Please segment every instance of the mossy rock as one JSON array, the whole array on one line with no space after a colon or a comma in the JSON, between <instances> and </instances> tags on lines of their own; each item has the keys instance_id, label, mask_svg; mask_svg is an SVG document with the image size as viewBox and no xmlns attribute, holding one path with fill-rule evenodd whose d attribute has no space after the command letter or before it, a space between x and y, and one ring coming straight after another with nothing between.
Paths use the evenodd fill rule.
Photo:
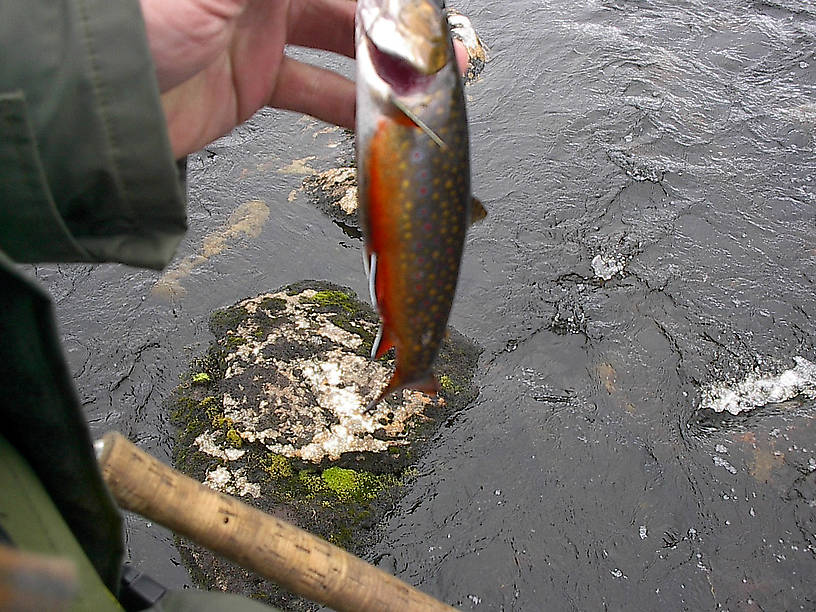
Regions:
<instances>
[{"instance_id":1,"label":"mossy rock","mask_svg":"<svg viewBox=\"0 0 816 612\"><path fill-rule=\"evenodd\" d=\"M206 355L195 361L174 394L172 416L179 429L173 457L177 468L214 488L243 498L247 503L292 522L352 552L361 553L374 537L374 526L410 483L413 463L440 424L478 395L472 379L480 349L453 330L444 342L435 367L442 389L439 399L409 390L392 396L369 415L363 410L393 373L393 354L375 362L369 356L378 324L376 313L349 289L318 281L303 281L214 312L209 323L215 338ZM187 541L178 546L196 581L208 588L227 588L290 610L317 609L311 604Z\"/></svg>"}]
</instances>

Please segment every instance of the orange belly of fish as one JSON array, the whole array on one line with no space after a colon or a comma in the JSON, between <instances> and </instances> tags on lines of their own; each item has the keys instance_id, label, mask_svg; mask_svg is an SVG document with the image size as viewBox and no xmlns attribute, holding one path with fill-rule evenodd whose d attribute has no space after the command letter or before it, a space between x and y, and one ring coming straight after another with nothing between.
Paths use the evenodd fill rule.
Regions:
<instances>
[{"instance_id":1,"label":"orange belly of fish","mask_svg":"<svg viewBox=\"0 0 816 612\"><path fill-rule=\"evenodd\" d=\"M395 336L393 340L398 344L401 335L399 306L409 302L408 288L400 279L401 255L412 235L405 233L405 192L410 183L405 156L409 143L400 134L406 129L410 129L410 122L406 125L388 118L382 118L378 124L377 130L370 143L369 153L367 193L369 233L369 250L377 254L377 263L375 293L384 328Z\"/></svg>"}]
</instances>

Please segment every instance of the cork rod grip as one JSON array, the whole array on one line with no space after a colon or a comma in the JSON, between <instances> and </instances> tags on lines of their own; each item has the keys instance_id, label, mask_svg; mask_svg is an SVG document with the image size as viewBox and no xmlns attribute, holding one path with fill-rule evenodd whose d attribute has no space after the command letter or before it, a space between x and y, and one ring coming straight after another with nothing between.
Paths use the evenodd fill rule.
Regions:
<instances>
[{"instance_id":1,"label":"cork rod grip","mask_svg":"<svg viewBox=\"0 0 816 612\"><path fill-rule=\"evenodd\" d=\"M96 445L104 479L119 505L166 527L302 596L331 607L340 612L409 611L433 612L454 609L351 554L291 524L255 509L230 496L215 491L169 467L142 451L118 433L110 432Z\"/></svg>"}]
</instances>

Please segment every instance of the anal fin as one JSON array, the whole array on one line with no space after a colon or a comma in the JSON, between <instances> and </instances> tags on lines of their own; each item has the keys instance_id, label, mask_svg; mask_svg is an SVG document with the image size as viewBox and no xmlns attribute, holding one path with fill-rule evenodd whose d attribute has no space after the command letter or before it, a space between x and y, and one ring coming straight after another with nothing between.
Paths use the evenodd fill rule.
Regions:
<instances>
[{"instance_id":1,"label":"anal fin","mask_svg":"<svg viewBox=\"0 0 816 612\"><path fill-rule=\"evenodd\" d=\"M383 323L381 323L378 333L373 342L371 354L372 359L378 359L387 353L390 349L394 347L394 337L389 328Z\"/></svg>"}]
</instances>

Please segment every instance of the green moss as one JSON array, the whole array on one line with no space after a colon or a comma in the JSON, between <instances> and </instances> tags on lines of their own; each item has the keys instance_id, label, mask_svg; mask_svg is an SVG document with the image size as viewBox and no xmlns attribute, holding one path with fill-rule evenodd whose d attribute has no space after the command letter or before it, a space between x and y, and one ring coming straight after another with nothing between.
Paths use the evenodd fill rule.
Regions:
<instances>
[{"instance_id":1,"label":"green moss","mask_svg":"<svg viewBox=\"0 0 816 612\"><path fill-rule=\"evenodd\" d=\"M230 351L243 345L247 343L247 339L241 336L232 334L226 336L224 343L225 348Z\"/></svg>"},{"instance_id":2,"label":"green moss","mask_svg":"<svg viewBox=\"0 0 816 612\"><path fill-rule=\"evenodd\" d=\"M330 490L324 481L317 475L310 471L302 470L297 473L297 481L304 490L304 497L307 499L312 499L321 494L325 494L330 492Z\"/></svg>"},{"instance_id":3,"label":"green moss","mask_svg":"<svg viewBox=\"0 0 816 612\"><path fill-rule=\"evenodd\" d=\"M327 487L342 501L371 502L386 488L397 483L396 478L391 474L377 475L369 472L359 471L337 467L332 467L322 471L321 478Z\"/></svg>"},{"instance_id":4,"label":"green moss","mask_svg":"<svg viewBox=\"0 0 816 612\"><path fill-rule=\"evenodd\" d=\"M290 461L287 457L273 453L268 453L259 460L262 468L271 478L278 479L287 479L294 477L294 470Z\"/></svg>"},{"instance_id":5,"label":"green moss","mask_svg":"<svg viewBox=\"0 0 816 612\"><path fill-rule=\"evenodd\" d=\"M234 421L220 413L214 413L211 417L211 421L214 428L227 430L232 428L234 424ZM210 414L208 411L208 415Z\"/></svg>"},{"instance_id":6,"label":"green moss","mask_svg":"<svg viewBox=\"0 0 816 612\"><path fill-rule=\"evenodd\" d=\"M330 535L328 539L332 544L342 548L347 548L352 544L353 538L353 531L350 527L343 525Z\"/></svg>"},{"instance_id":7,"label":"green moss","mask_svg":"<svg viewBox=\"0 0 816 612\"><path fill-rule=\"evenodd\" d=\"M403 484L407 483L415 479L419 476L419 470L413 467L409 467L402 471L400 478L400 483Z\"/></svg>"},{"instance_id":8,"label":"green moss","mask_svg":"<svg viewBox=\"0 0 816 612\"><path fill-rule=\"evenodd\" d=\"M212 382L212 378L209 373L204 372L200 372L193 375L191 379L193 384L208 384Z\"/></svg>"},{"instance_id":9,"label":"green moss","mask_svg":"<svg viewBox=\"0 0 816 612\"><path fill-rule=\"evenodd\" d=\"M237 448L242 448L243 440L236 430L237 429L231 428L225 433L226 440L232 447Z\"/></svg>"},{"instance_id":10,"label":"green moss","mask_svg":"<svg viewBox=\"0 0 816 612\"><path fill-rule=\"evenodd\" d=\"M356 305L354 300L348 295L342 291L330 290L317 291L313 297L302 297L300 301L306 303L313 303L325 307L329 307L340 308L350 313L356 313L359 309Z\"/></svg>"},{"instance_id":11,"label":"green moss","mask_svg":"<svg viewBox=\"0 0 816 612\"><path fill-rule=\"evenodd\" d=\"M174 407L170 417L174 422L179 421L179 425L182 419L186 419L191 412L198 406L198 402L193 398L187 395L178 392L174 400Z\"/></svg>"},{"instance_id":12,"label":"green moss","mask_svg":"<svg viewBox=\"0 0 816 612\"><path fill-rule=\"evenodd\" d=\"M450 395L454 395L460 393L463 389L462 385L455 383L452 378L448 375L443 375L439 377L439 382L441 389L445 392Z\"/></svg>"},{"instance_id":13,"label":"green moss","mask_svg":"<svg viewBox=\"0 0 816 612\"><path fill-rule=\"evenodd\" d=\"M190 469L192 459L198 453L192 441L208 428L209 423L206 417L206 412L202 407L201 402L194 395L195 390L188 385L182 385L177 391L173 401L173 408L171 414L171 419L179 428L176 445L174 447L174 464ZM192 392L187 396L186 391Z\"/></svg>"}]
</instances>

